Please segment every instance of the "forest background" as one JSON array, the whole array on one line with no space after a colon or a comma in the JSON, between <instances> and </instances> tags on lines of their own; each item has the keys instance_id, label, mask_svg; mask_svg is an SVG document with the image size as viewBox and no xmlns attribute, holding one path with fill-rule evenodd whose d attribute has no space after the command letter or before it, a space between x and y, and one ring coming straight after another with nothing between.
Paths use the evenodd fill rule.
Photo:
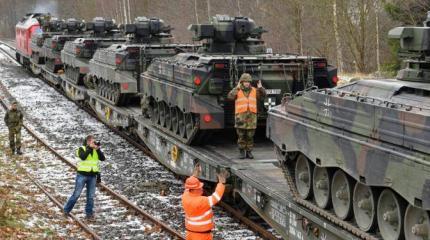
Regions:
<instances>
[{"instance_id":1,"label":"forest background","mask_svg":"<svg viewBox=\"0 0 430 240\"><path fill-rule=\"evenodd\" d=\"M131 23L136 16L159 17L174 28L173 33L178 42L191 42L191 32L186 30L188 25L194 23L204 23L209 21L210 17L216 14L227 14L233 16L246 16L252 18L256 24L269 31L262 36L267 46L273 48L274 53L294 53L327 57L330 63L336 65L341 73L383 73L383 75L392 75L399 66L396 56L396 45L388 41L387 36L389 30L394 27L404 25L421 25L427 16L427 12L430 8L430 1L426 0L0 0L0 38L14 38L14 25L24 15L29 12L49 12L54 16L65 19L70 18L84 19L89 22L93 17L98 16L115 19L117 23Z\"/></svg>"}]
</instances>

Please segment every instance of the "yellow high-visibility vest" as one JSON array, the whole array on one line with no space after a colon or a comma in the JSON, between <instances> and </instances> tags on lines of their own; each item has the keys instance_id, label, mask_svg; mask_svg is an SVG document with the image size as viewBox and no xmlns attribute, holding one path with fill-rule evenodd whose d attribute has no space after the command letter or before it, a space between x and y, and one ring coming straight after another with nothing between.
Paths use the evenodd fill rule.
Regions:
<instances>
[{"instance_id":1,"label":"yellow high-visibility vest","mask_svg":"<svg viewBox=\"0 0 430 240\"><path fill-rule=\"evenodd\" d=\"M86 172L93 172L97 173L100 171L99 164L99 157L97 151L93 149L92 154L89 154L85 160L80 159L79 155L79 147L76 151L76 156L79 160L77 164L77 171ZM86 146L82 146L81 149L82 147L83 151L86 151Z\"/></svg>"}]
</instances>

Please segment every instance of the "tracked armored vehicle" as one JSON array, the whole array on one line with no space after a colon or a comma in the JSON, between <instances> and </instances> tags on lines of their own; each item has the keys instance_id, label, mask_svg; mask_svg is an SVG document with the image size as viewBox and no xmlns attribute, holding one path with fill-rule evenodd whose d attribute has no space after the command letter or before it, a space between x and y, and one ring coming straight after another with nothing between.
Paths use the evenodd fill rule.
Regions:
<instances>
[{"instance_id":1,"label":"tracked armored vehicle","mask_svg":"<svg viewBox=\"0 0 430 240\"><path fill-rule=\"evenodd\" d=\"M132 36L126 44L114 44L107 48L98 49L90 62L90 68L89 77L94 84L97 94L102 98L110 103L118 106L140 102L139 92L141 92L140 75L147 67L154 57L165 57L172 56L180 52L189 51L193 50L193 45L178 44L174 44L172 35L170 34L171 28L165 25L163 20L155 18L138 17L133 24L126 24L124 27L124 33Z\"/></svg>"},{"instance_id":2,"label":"tracked armored vehicle","mask_svg":"<svg viewBox=\"0 0 430 240\"><path fill-rule=\"evenodd\" d=\"M61 59L65 67L65 74L66 80L77 85L84 85L84 79L89 71L89 62L95 52L99 48L106 48L113 44L125 42L126 38L120 33L116 24L111 20L107 20L101 17L97 17L93 19L93 21L86 24L86 29L90 35L89 37L74 39L76 40L65 42L64 48L61 52Z\"/></svg>"},{"instance_id":3,"label":"tracked armored vehicle","mask_svg":"<svg viewBox=\"0 0 430 240\"><path fill-rule=\"evenodd\" d=\"M47 70L53 73L64 72L64 66L61 60L61 51L67 41L71 41L77 38L81 37L86 36L85 29L85 23L72 18L66 20L63 24L62 28L63 30L63 34L55 35L50 38L45 39L43 47L44 54L46 59L45 66Z\"/></svg>"},{"instance_id":4,"label":"tracked armored vehicle","mask_svg":"<svg viewBox=\"0 0 430 240\"><path fill-rule=\"evenodd\" d=\"M43 46L45 39L50 38L55 35L62 34L62 29L64 22L61 20L47 16L41 20L41 27L39 31L34 32L31 38L31 46L32 52L31 57L33 64L45 64L45 55L43 50Z\"/></svg>"},{"instance_id":5,"label":"tracked armored vehicle","mask_svg":"<svg viewBox=\"0 0 430 240\"><path fill-rule=\"evenodd\" d=\"M207 40L196 53L182 53L171 58L155 59L146 72L142 74L144 95L149 103L149 110L152 123L186 144L199 143L215 130L227 129L234 127L234 102L226 99L227 94L237 82L242 73L247 72L251 74L254 80L260 80L267 90L268 96L264 103L259 105L259 125L265 125L266 109L280 103L283 94L292 93L304 89L310 82L320 87L330 87L335 86L331 79L337 79L335 69L329 67L325 58L294 55L282 55L267 53L264 43L261 39L264 29L256 26L253 20L245 17L231 17L224 15L216 15L210 24L204 24L190 25L189 30L193 31L194 35L193 41ZM143 105L143 112L148 112L147 105Z\"/></svg>"},{"instance_id":6,"label":"tracked armored vehicle","mask_svg":"<svg viewBox=\"0 0 430 240\"><path fill-rule=\"evenodd\" d=\"M430 200L430 13L424 27L400 27L392 29L389 33L389 38L401 41L399 57L403 59L404 68L399 71L396 79L360 80L347 85L331 89L304 91L292 97L286 97L281 105L275 107L269 113L267 129L267 135L275 144L278 157L284 166L298 198L302 200L306 199L319 207L319 211L333 211L337 218L343 221L355 222L361 230L381 235L384 240L404 239L409 240L430 239L430 222L429 218Z\"/></svg>"}]
</instances>

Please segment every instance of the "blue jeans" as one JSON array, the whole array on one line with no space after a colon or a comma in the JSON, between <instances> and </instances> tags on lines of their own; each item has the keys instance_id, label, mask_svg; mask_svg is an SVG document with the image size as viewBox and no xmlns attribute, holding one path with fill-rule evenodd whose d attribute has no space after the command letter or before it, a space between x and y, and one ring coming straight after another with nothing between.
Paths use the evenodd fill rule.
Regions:
<instances>
[{"instance_id":1,"label":"blue jeans","mask_svg":"<svg viewBox=\"0 0 430 240\"><path fill-rule=\"evenodd\" d=\"M64 207L64 212L66 213L70 213L78 199L85 185L86 185L86 200L87 198L85 210L87 216L89 216L93 215L94 199L96 187L96 175L90 176L83 175L79 173L77 173L74 192L73 193Z\"/></svg>"}]
</instances>

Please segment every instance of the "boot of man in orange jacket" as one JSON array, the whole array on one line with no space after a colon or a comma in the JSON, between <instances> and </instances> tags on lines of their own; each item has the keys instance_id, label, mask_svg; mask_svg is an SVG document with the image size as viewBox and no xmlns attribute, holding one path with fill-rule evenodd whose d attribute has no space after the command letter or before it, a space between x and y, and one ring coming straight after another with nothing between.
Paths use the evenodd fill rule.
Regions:
<instances>
[{"instance_id":1,"label":"boot of man in orange jacket","mask_svg":"<svg viewBox=\"0 0 430 240\"><path fill-rule=\"evenodd\" d=\"M200 165L196 164L192 176L186 179L185 186L185 191L182 196L182 202L185 214L186 240L212 240L213 237L212 232L214 225L212 207L220 201L224 193L227 174L228 172L224 171L218 174L218 183L215 192L210 196L203 196L203 183L199 181L198 177L201 171Z\"/></svg>"}]
</instances>

